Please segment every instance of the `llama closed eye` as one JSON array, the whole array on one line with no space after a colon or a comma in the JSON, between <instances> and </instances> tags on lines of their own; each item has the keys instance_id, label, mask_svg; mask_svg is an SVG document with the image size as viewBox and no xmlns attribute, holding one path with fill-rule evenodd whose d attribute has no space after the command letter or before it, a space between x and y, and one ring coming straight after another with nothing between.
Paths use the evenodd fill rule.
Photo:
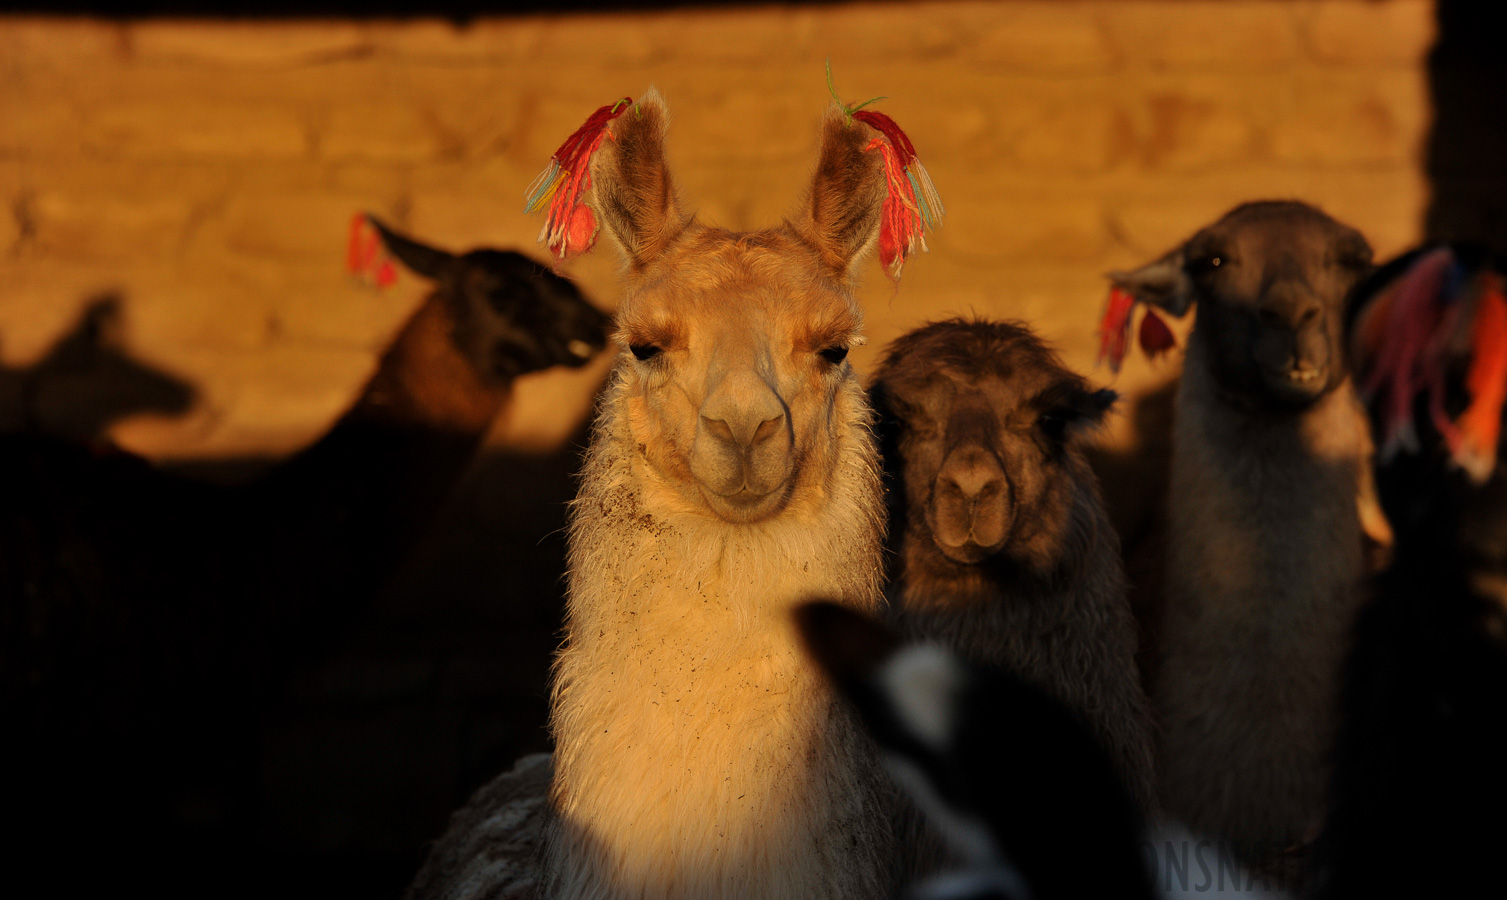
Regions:
<instances>
[{"instance_id":1,"label":"llama closed eye","mask_svg":"<svg viewBox=\"0 0 1507 900\"><path fill-rule=\"evenodd\" d=\"M850 349L844 345L834 346L824 348L818 351L818 355L826 362L835 366L843 362L846 358Z\"/></svg>"},{"instance_id":2,"label":"llama closed eye","mask_svg":"<svg viewBox=\"0 0 1507 900\"><path fill-rule=\"evenodd\" d=\"M1054 410L1042 413L1037 421L1037 425L1047 437L1055 441L1060 441L1065 437L1069 415L1063 411Z\"/></svg>"},{"instance_id":3,"label":"llama closed eye","mask_svg":"<svg viewBox=\"0 0 1507 900\"><path fill-rule=\"evenodd\" d=\"M651 344L631 344L629 350L638 361L648 361L659 355L662 351L661 347Z\"/></svg>"}]
</instances>

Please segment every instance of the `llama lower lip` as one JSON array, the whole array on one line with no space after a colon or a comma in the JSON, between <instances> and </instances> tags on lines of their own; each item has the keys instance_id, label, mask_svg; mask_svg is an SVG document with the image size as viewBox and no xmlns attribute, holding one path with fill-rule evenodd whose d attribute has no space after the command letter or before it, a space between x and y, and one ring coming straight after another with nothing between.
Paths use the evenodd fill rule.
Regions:
<instances>
[{"instance_id":1,"label":"llama lower lip","mask_svg":"<svg viewBox=\"0 0 1507 900\"><path fill-rule=\"evenodd\" d=\"M775 491L756 493L745 489L729 494L715 494L719 499L738 507L754 507L774 496Z\"/></svg>"}]
</instances>

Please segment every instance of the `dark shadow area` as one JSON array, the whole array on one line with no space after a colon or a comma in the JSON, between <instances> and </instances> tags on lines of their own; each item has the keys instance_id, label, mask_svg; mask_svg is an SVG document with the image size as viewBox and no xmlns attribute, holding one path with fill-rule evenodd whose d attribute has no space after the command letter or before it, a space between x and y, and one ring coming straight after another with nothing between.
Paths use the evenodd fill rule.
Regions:
<instances>
[{"instance_id":1,"label":"dark shadow area","mask_svg":"<svg viewBox=\"0 0 1507 900\"><path fill-rule=\"evenodd\" d=\"M584 427L562 450L546 456L485 452L462 479L423 540L387 588L322 650L289 669L282 687L263 708L258 732L256 854L263 879L254 895L397 897L419 869L429 842L439 838L451 813L523 754L547 750L548 673L563 617L566 505L576 491L573 477L586 436ZM267 461L230 460L184 466L197 478L226 479Z\"/></svg>"},{"instance_id":2,"label":"dark shadow area","mask_svg":"<svg viewBox=\"0 0 1507 900\"><path fill-rule=\"evenodd\" d=\"M1507 108L1507 55L1502 52L1502 36L1507 26L1507 6L1473 0L1438 0L1439 38L1427 61L1434 121L1427 145L1426 171L1434 193L1425 219L1425 237L1430 241L1481 241L1499 253L1507 249Z\"/></svg>"},{"instance_id":3,"label":"dark shadow area","mask_svg":"<svg viewBox=\"0 0 1507 900\"><path fill-rule=\"evenodd\" d=\"M97 298L39 362L0 373L14 412L0 431L0 693L11 776L0 780L0 807L16 833L9 873L21 896L80 895L145 884L159 897L400 896L453 809L521 754L546 749L547 679L562 614L566 511L586 426L554 454L524 455L485 451L485 433L518 373L585 362L602 350L607 321L568 283L515 255L490 252L455 262L464 278L449 272L417 305L350 408L318 440L285 460L227 459L160 467L108 443L107 424L132 413L183 413L194 393L188 385L137 361L120 345L121 298ZM83 844L92 860L76 864Z\"/></svg>"},{"instance_id":4,"label":"dark shadow area","mask_svg":"<svg viewBox=\"0 0 1507 900\"><path fill-rule=\"evenodd\" d=\"M1097 477L1107 510L1119 536L1128 584L1127 596L1138 627L1137 661L1144 684L1151 684L1155 674L1155 649L1159 642L1164 600L1164 562L1166 557L1169 527L1167 500L1170 483L1174 409L1179 380L1175 379L1153 392L1122 402L1121 414L1130 420L1133 437L1130 447L1113 449L1092 446L1086 454Z\"/></svg>"}]
</instances>

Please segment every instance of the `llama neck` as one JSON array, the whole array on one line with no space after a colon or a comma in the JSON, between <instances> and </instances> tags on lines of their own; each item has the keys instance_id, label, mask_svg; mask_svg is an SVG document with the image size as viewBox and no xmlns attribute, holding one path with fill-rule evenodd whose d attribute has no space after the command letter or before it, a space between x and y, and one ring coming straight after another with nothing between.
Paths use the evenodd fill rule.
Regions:
<instances>
[{"instance_id":1,"label":"llama neck","mask_svg":"<svg viewBox=\"0 0 1507 900\"><path fill-rule=\"evenodd\" d=\"M1362 567L1362 539L1356 503L1369 447L1366 421L1348 380L1304 410L1278 414L1237 410L1216 393L1192 342L1178 400L1169 506L1171 519L1161 660L1156 693L1163 720L1162 782L1167 809L1195 828L1254 843L1300 840L1322 810L1340 661L1355 610Z\"/></svg>"},{"instance_id":2,"label":"llama neck","mask_svg":"<svg viewBox=\"0 0 1507 900\"><path fill-rule=\"evenodd\" d=\"M1360 573L1362 544L1357 513L1362 467L1368 464L1370 445L1365 414L1348 379L1303 410L1258 412L1237 408L1221 396L1209 377L1182 378L1175 429L1171 498L1174 539L1169 577L1174 585L1189 577L1220 584L1226 604L1237 594L1261 608L1279 609L1273 598L1307 594L1311 604L1329 606L1337 590L1348 590ZM1198 342L1190 342L1188 370L1201 374L1208 349Z\"/></svg>"},{"instance_id":3,"label":"llama neck","mask_svg":"<svg viewBox=\"0 0 1507 900\"><path fill-rule=\"evenodd\" d=\"M852 384L838 399L842 449L820 502L754 525L734 525L675 508L650 488L655 476L619 421L621 381L615 381L592 445L573 514L566 646L557 663L552 719L557 744L554 801L558 817L549 843L547 876L558 897L696 897L877 896L887 892L887 843L878 777L867 741L799 650L789 612L795 604L817 596L839 598L863 610L878 608L879 485L862 393Z\"/></svg>"},{"instance_id":4,"label":"llama neck","mask_svg":"<svg viewBox=\"0 0 1507 900\"><path fill-rule=\"evenodd\" d=\"M267 558L275 567L261 576L270 581L267 632L285 635L316 634L336 628L398 569L480 447L490 422L506 400L507 386L486 383L453 343L453 319L442 298L433 293L403 326L355 403L320 440L274 470L252 492L256 515L247 520L265 523L249 536L259 544L275 544Z\"/></svg>"}]
</instances>

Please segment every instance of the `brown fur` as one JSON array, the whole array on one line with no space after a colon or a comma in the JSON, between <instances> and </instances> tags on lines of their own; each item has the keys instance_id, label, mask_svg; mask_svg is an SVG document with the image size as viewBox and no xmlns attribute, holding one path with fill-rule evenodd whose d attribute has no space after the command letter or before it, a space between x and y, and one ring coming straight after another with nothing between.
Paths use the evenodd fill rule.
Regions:
<instances>
[{"instance_id":1,"label":"brown fur","mask_svg":"<svg viewBox=\"0 0 1507 900\"><path fill-rule=\"evenodd\" d=\"M1015 324L955 321L933 324L900 338L891 347L874 379L875 403L885 416L887 459L899 508L892 524L894 560L891 589L896 616L913 635L939 639L972 661L1009 668L1066 703L1089 725L1135 798L1149 806L1152 774L1147 701L1136 671L1134 623L1127 605L1118 541L1080 446L1082 434L1094 427L1115 395L1093 391L1028 330ZM967 532L969 526L947 520L972 515L970 536L990 535L986 545L947 543L946 534ZM973 496L960 496L958 486L988 482Z\"/></svg>"},{"instance_id":2,"label":"brown fur","mask_svg":"<svg viewBox=\"0 0 1507 900\"><path fill-rule=\"evenodd\" d=\"M1199 303L1178 395L1169 507L1170 531L1158 677L1152 693L1163 737L1159 761L1160 793L1167 811L1198 831L1233 839L1253 859L1304 837L1320 816L1339 662L1363 566L1360 515L1367 501L1370 440L1340 349L1344 297L1369 264L1369 251L1359 233L1298 202L1241 206L1160 261L1116 279L1136 295L1179 314Z\"/></svg>"}]
</instances>

